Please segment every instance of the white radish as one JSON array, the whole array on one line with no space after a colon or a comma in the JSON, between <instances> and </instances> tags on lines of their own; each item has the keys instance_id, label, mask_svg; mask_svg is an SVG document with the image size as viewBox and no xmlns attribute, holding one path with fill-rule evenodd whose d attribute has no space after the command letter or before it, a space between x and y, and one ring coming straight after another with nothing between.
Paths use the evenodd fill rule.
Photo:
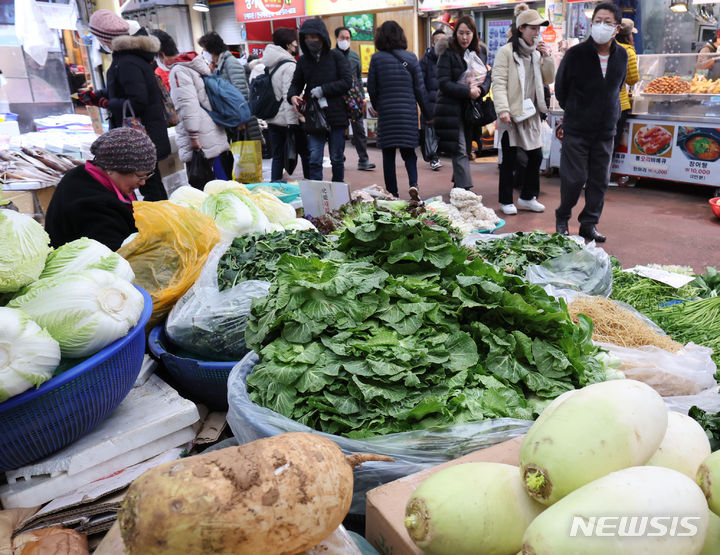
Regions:
<instances>
[{"instance_id":1,"label":"white radish","mask_svg":"<svg viewBox=\"0 0 720 555\"><path fill-rule=\"evenodd\" d=\"M720 517L711 511L709 513L710 518L708 530L703 548L699 555L716 555L720 554Z\"/></svg>"},{"instance_id":2,"label":"white radish","mask_svg":"<svg viewBox=\"0 0 720 555\"><path fill-rule=\"evenodd\" d=\"M715 451L702 462L698 470L696 479L707 499L709 507L716 515L720 516L720 451Z\"/></svg>"},{"instance_id":3,"label":"white radish","mask_svg":"<svg viewBox=\"0 0 720 555\"><path fill-rule=\"evenodd\" d=\"M661 396L648 385L634 380L613 380L588 386L569 395L547 414L543 413L525 436L520 450L520 464L526 491L539 502L550 505L581 486L610 473L627 467L643 465L656 451L664 437L667 426L667 410Z\"/></svg>"},{"instance_id":4,"label":"white radish","mask_svg":"<svg viewBox=\"0 0 720 555\"><path fill-rule=\"evenodd\" d=\"M647 465L671 468L695 479L700 465L711 453L710 442L703 428L692 417L671 410L668 414L668 426L662 442L655 454L647 461Z\"/></svg>"},{"instance_id":5,"label":"white radish","mask_svg":"<svg viewBox=\"0 0 720 555\"><path fill-rule=\"evenodd\" d=\"M682 473L667 468L642 466L624 469L598 479L574 491L541 513L529 526L523 539L522 555L697 555L703 547L709 524L709 512L701 491L693 481Z\"/></svg>"},{"instance_id":6,"label":"white radish","mask_svg":"<svg viewBox=\"0 0 720 555\"><path fill-rule=\"evenodd\" d=\"M405 525L412 540L426 555L508 555L517 553L521 547L523 535L527 527L544 508L527 496L523 488L518 467L499 463L478 462L461 464L441 470L424 481L413 493L406 508Z\"/></svg>"}]
</instances>

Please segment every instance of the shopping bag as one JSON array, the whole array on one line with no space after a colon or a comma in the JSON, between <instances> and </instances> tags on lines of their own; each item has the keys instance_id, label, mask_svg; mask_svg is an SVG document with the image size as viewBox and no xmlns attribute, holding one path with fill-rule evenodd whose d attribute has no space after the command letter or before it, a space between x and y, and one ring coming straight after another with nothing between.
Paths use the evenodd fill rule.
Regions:
<instances>
[{"instance_id":1,"label":"shopping bag","mask_svg":"<svg viewBox=\"0 0 720 555\"><path fill-rule=\"evenodd\" d=\"M288 126L287 131L284 152L283 165L288 174L292 174L297 166L297 152L295 138L295 131L292 126Z\"/></svg>"},{"instance_id":2,"label":"shopping bag","mask_svg":"<svg viewBox=\"0 0 720 555\"><path fill-rule=\"evenodd\" d=\"M209 254L220 239L220 234L212 218L199 211L179 206L167 201L133 202L133 213L138 233L135 238L116 251L129 262L135 274L135 283L149 292L153 301L153 312L148 329L162 321L175 304L196 281Z\"/></svg>"},{"instance_id":3,"label":"shopping bag","mask_svg":"<svg viewBox=\"0 0 720 555\"><path fill-rule=\"evenodd\" d=\"M353 84L346 94L343 97L348 115L349 119L352 121L360 121L363 117L364 113L364 98L359 84L356 78L353 78Z\"/></svg>"},{"instance_id":4,"label":"shopping bag","mask_svg":"<svg viewBox=\"0 0 720 555\"><path fill-rule=\"evenodd\" d=\"M202 190L207 183L215 179L211 164L210 163L205 156L202 150L193 151L191 160L187 168L188 183L198 189Z\"/></svg>"},{"instance_id":5,"label":"shopping bag","mask_svg":"<svg viewBox=\"0 0 720 555\"><path fill-rule=\"evenodd\" d=\"M319 105L318 100L311 97L306 101L305 118L305 126L307 134L323 134L329 132L330 128L327 122L324 111Z\"/></svg>"},{"instance_id":6,"label":"shopping bag","mask_svg":"<svg viewBox=\"0 0 720 555\"><path fill-rule=\"evenodd\" d=\"M428 125L423 128L422 133L421 152L425 162L429 162L437 157L438 144L437 137L434 126Z\"/></svg>"},{"instance_id":7,"label":"shopping bag","mask_svg":"<svg viewBox=\"0 0 720 555\"><path fill-rule=\"evenodd\" d=\"M142 132L147 133L144 125L142 124L140 119L136 117L130 101L126 99L123 104L123 118L122 127L128 127Z\"/></svg>"},{"instance_id":8,"label":"shopping bag","mask_svg":"<svg viewBox=\"0 0 720 555\"><path fill-rule=\"evenodd\" d=\"M241 141L238 135L238 140L233 141L231 145L231 150L233 157L233 164L232 175L233 179L241 183L255 183L263 181L262 168L262 142L258 140L247 140L247 130L244 130Z\"/></svg>"}]
</instances>

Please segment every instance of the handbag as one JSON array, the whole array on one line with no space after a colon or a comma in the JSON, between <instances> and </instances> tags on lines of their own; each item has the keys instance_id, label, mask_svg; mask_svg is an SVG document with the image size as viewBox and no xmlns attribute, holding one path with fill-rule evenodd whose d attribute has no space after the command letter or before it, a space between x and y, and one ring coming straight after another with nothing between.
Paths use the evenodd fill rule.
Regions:
<instances>
[{"instance_id":1,"label":"handbag","mask_svg":"<svg viewBox=\"0 0 720 555\"><path fill-rule=\"evenodd\" d=\"M233 161L232 178L241 183L255 183L263 181L262 162L262 142L259 140L248 140L247 127L242 133L242 140L238 132L237 139L231 143L231 149L233 157Z\"/></svg>"},{"instance_id":2,"label":"handbag","mask_svg":"<svg viewBox=\"0 0 720 555\"><path fill-rule=\"evenodd\" d=\"M291 126L287 126L283 160L283 166L289 175L293 173L297 165L297 153L295 137L295 129Z\"/></svg>"},{"instance_id":3,"label":"handbag","mask_svg":"<svg viewBox=\"0 0 720 555\"><path fill-rule=\"evenodd\" d=\"M324 111L319 105L318 100L311 96L306 102L305 119L305 126L307 134L323 134L330 131L330 127L326 119Z\"/></svg>"},{"instance_id":4,"label":"handbag","mask_svg":"<svg viewBox=\"0 0 720 555\"><path fill-rule=\"evenodd\" d=\"M526 120L533 116L536 112L535 106L532 100L526 97L523 101L523 111L522 115L512 118L514 122L518 123Z\"/></svg>"},{"instance_id":5,"label":"handbag","mask_svg":"<svg viewBox=\"0 0 720 555\"><path fill-rule=\"evenodd\" d=\"M142 132L147 134L145 127L142 123L140 119L136 117L130 101L126 99L123 104L123 116L122 127L128 127Z\"/></svg>"},{"instance_id":6,"label":"handbag","mask_svg":"<svg viewBox=\"0 0 720 555\"><path fill-rule=\"evenodd\" d=\"M490 98L486 96L485 99L471 99L466 106L465 113L465 120L469 122L474 126L483 126L493 122L497 119L494 103Z\"/></svg>"},{"instance_id":7,"label":"handbag","mask_svg":"<svg viewBox=\"0 0 720 555\"><path fill-rule=\"evenodd\" d=\"M364 112L364 98L360 87L356 77L353 75L353 83L351 87L343 97L348 115L349 119L352 121L359 121L363 118Z\"/></svg>"},{"instance_id":8,"label":"handbag","mask_svg":"<svg viewBox=\"0 0 720 555\"><path fill-rule=\"evenodd\" d=\"M155 76L157 84L160 91L164 114L168 128L178 125L179 121L179 117L169 92L165 86L160 76L156 75Z\"/></svg>"}]
</instances>

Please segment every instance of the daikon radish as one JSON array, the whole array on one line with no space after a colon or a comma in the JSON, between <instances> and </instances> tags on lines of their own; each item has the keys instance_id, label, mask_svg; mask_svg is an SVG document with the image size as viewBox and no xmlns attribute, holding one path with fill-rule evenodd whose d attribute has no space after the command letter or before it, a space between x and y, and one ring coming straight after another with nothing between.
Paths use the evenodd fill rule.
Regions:
<instances>
[{"instance_id":1,"label":"daikon radish","mask_svg":"<svg viewBox=\"0 0 720 555\"><path fill-rule=\"evenodd\" d=\"M643 465L655 453L663 439L667 426L667 410L661 396L646 384L632 380L614 380L591 385L574 392L558 404L549 407L529 430L522 443L520 454L521 469L526 491L539 502L550 505L581 486L607 474L627 467Z\"/></svg>"},{"instance_id":2,"label":"daikon radish","mask_svg":"<svg viewBox=\"0 0 720 555\"><path fill-rule=\"evenodd\" d=\"M709 511L701 490L690 478L674 470L661 467L642 466L624 469L607 475L577 489L544 511L530 524L523 538L522 555L697 555L703 548L709 524Z\"/></svg>"},{"instance_id":3,"label":"daikon radish","mask_svg":"<svg viewBox=\"0 0 720 555\"><path fill-rule=\"evenodd\" d=\"M679 471L695 480L700 465L711 453L710 442L703 428L691 416L671 411L668 414L668 426L662 442L655 454L647 461L647 465L666 467Z\"/></svg>"},{"instance_id":4,"label":"daikon radish","mask_svg":"<svg viewBox=\"0 0 720 555\"><path fill-rule=\"evenodd\" d=\"M716 555L720 554L720 517L711 511L709 513L710 518L708 530L703 548L698 555Z\"/></svg>"},{"instance_id":5,"label":"daikon radish","mask_svg":"<svg viewBox=\"0 0 720 555\"><path fill-rule=\"evenodd\" d=\"M720 516L720 451L715 451L702 462L698 470L696 479L707 499L709 507L716 515Z\"/></svg>"},{"instance_id":6,"label":"daikon radish","mask_svg":"<svg viewBox=\"0 0 720 555\"><path fill-rule=\"evenodd\" d=\"M545 507L531 499L524 491L518 467L499 463L480 462L460 464L442 469L424 481L413 493L406 507L405 525L412 540L426 555L509 555L517 553L522 544L522 538L526 528Z\"/></svg>"},{"instance_id":7,"label":"daikon radish","mask_svg":"<svg viewBox=\"0 0 720 555\"><path fill-rule=\"evenodd\" d=\"M344 519L350 506L353 492L353 468L367 461L378 460L393 461L387 457L357 454L346 457L335 443L319 435L310 433L287 433L249 443L163 464L144 473L131 485L118 515L122 536L129 555L181 554L186 555L246 555L296 554L314 546L331 534Z\"/></svg>"}]
</instances>

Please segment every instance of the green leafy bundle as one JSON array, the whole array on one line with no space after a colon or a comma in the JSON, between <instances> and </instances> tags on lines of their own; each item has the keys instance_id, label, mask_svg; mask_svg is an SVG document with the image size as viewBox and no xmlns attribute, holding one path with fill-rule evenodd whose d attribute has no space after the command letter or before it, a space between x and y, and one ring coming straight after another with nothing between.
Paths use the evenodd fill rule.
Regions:
<instances>
[{"instance_id":1,"label":"green leafy bundle","mask_svg":"<svg viewBox=\"0 0 720 555\"><path fill-rule=\"evenodd\" d=\"M705 431L710 441L711 448L713 452L717 451L720 447L720 413L709 413L696 406L692 406L689 411L688 415L697 421Z\"/></svg>"},{"instance_id":2,"label":"green leafy bundle","mask_svg":"<svg viewBox=\"0 0 720 555\"><path fill-rule=\"evenodd\" d=\"M549 400L567 390L606 378L590 338L592 326L586 317L578 327L571 321L564 303L548 296L543 290L471 257L442 227L431 227L408 214L375 213L359 215L342 233L335 247L346 257L337 254L322 260L285 256L276 264L277 278L268 296L255 301L246 333L247 345L260 354L261 361L247 380L251 400L320 431L357 438L495 417L533 418Z\"/></svg>"},{"instance_id":3,"label":"green leafy bundle","mask_svg":"<svg viewBox=\"0 0 720 555\"><path fill-rule=\"evenodd\" d=\"M613 267L613 290L611 298L628 304L645 314L658 308L661 304L680 299L691 299L697 296L699 290L692 282L680 288L676 288L652 279L630 272L624 272L621 267Z\"/></svg>"},{"instance_id":4,"label":"green leafy bundle","mask_svg":"<svg viewBox=\"0 0 720 555\"><path fill-rule=\"evenodd\" d=\"M542 231L518 232L502 238L489 241L480 241L474 246L474 250L486 261L500 268L505 272L524 276L527 267L569 253L581 250L581 246L567 237L557 233L549 234Z\"/></svg>"},{"instance_id":5,"label":"green leafy bundle","mask_svg":"<svg viewBox=\"0 0 720 555\"><path fill-rule=\"evenodd\" d=\"M276 274L275 266L282 255L286 253L301 256L322 256L332 249L331 244L325 236L313 230L301 230L296 232L289 231L247 235L235 238L226 252L221 258L218 264L218 283L220 292L229 289L246 280L257 280L272 281Z\"/></svg>"}]
</instances>

